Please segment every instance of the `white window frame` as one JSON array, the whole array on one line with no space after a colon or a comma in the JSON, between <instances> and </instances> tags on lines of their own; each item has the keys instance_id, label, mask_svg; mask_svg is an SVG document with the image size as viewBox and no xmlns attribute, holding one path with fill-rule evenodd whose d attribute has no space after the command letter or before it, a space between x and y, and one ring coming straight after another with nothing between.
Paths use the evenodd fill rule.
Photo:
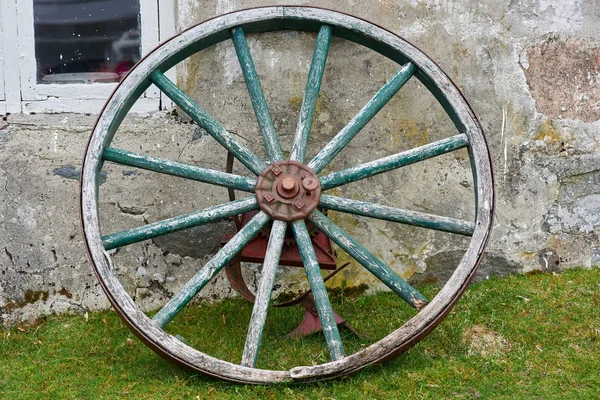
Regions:
<instances>
[{"instance_id":1,"label":"white window frame","mask_svg":"<svg viewBox=\"0 0 600 400\"><path fill-rule=\"evenodd\" d=\"M0 100L0 110L5 112L42 113L72 112L81 113L99 113L106 100L118 84L115 83L67 84L37 84L37 66L35 48L33 0L2 0L0 33L2 38L0 45L0 60L4 56L0 68L0 79L4 76L0 89L4 89L4 101ZM140 16L141 52L143 57L163 40L175 34L174 0L140 0ZM156 87L151 86L133 107L133 111L142 112L150 112L161 109L161 94Z\"/></svg>"},{"instance_id":2,"label":"white window frame","mask_svg":"<svg viewBox=\"0 0 600 400\"><path fill-rule=\"evenodd\" d=\"M4 45L3 40L0 40L0 112L5 107L4 102L6 100L6 96L4 94ZM0 7L0 38L2 38L2 7Z\"/></svg>"},{"instance_id":3,"label":"white window frame","mask_svg":"<svg viewBox=\"0 0 600 400\"><path fill-rule=\"evenodd\" d=\"M3 113L5 112L5 97L4 76L4 61L3 44L3 40L0 40L0 112ZM2 27L3 23L2 18L2 7L0 7L0 39L3 39L3 31Z\"/></svg>"}]
</instances>

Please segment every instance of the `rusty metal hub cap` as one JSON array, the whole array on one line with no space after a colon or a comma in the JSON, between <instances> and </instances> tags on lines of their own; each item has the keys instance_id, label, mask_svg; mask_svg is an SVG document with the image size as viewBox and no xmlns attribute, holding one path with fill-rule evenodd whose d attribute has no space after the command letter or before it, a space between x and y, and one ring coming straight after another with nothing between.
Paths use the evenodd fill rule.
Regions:
<instances>
[{"instance_id":1,"label":"rusty metal hub cap","mask_svg":"<svg viewBox=\"0 0 600 400\"><path fill-rule=\"evenodd\" d=\"M259 175L256 188L256 196L259 206L266 214L275 219L289 222L300 219L305 219L318 205L321 189L318 177L309 167L301 163L293 161L280 161L272 164Z\"/></svg>"}]
</instances>

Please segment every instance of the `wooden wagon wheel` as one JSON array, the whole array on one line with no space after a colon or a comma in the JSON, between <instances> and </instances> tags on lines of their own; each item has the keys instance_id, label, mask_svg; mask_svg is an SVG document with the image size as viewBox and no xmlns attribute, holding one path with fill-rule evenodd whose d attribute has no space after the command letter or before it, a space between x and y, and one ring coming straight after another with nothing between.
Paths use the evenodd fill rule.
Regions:
<instances>
[{"instance_id":1,"label":"wooden wagon wheel","mask_svg":"<svg viewBox=\"0 0 600 400\"><path fill-rule=\"evenodd\" d=\"M81 180L81 216L87 249L102 287L117 311L137 336L159 354L170 360L212 376L239 382L264 383L294 380L319 380L346 375L405 351L435 328L456 302L471 280L482 257L491 230L494 198L490 157L480 124L460 92L444 73L421 51L387 30L355 17L329 10L301 7L268 7L240 11L216 17L181 33L151 52L123 80L109 99L97 121L86 151ZM163 327L186 305L261 228L272 219L272 227L266 257L240 365L214 358L191 347L164 331ZM139 309L116 277L107 250L256 209L259 213L233 237L152 319ZM306 227L305 220L309 220L363 266L418 311L410 320L379 341L351 355L345 353ZM99 224L98 206L99 176L103 163L108 161L173 175L252 193L256 195L130 230L102 236ZM469 222L322 194L326 190L456 150L468 148L473 175L476 206L475 222ZM317 307L331 361L323 364L294 367L287 371L254 368L284 236L288 224L293 229ZM447 283L430 302L319 211L316 207L470 236L470 245ZM110 147L111 141L120 123L134 102L151 84L155 85L259 178L250 178L137 154ZM197 51L225 40L233 40L268 153L269 164L254 155L162 73ZM402 86L413 75L439 100L457 129L457 135L354 167L320 176L321 171ZM341 131L308 163L304 164L305 152L329 46L332 35L367 46L401 65L399 70ZM284 159L243 33L272 31L282 29L319 31L290 159Z\"/></svg>"}]
</instances>

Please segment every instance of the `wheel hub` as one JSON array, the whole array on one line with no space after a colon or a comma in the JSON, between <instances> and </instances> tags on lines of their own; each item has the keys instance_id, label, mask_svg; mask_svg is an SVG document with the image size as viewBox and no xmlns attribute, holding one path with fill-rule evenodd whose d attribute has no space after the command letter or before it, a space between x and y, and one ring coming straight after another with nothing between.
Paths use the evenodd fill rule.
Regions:
<instances>
[{"instance_id":1,"label":"wheel hub","mask_svg":"<svg viewBox=\"0 0 600 400\"><path fill-rule=\"evenodd\" d=\"M289 222L300 219L305 219L318 205L321 189L318 177L310 168L303 164L295 161L280 161L272 164L259 175L256 188L256 197L260 208L272 218Z\"/></svg>"}]
</instances>

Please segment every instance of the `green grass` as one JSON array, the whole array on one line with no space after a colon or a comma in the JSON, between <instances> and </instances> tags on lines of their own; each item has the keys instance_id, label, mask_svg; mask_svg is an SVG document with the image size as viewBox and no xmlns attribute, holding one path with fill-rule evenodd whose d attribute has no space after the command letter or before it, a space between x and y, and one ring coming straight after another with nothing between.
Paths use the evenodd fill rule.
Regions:
<instances>
[{"instance_id":1,"label":"green grass","mask_svg":"<svg viewBox=\"0 0 600 400\"><path fill-rule=\"evenodd\" d=\"M194 399L232 398L261 399L431 398L590 399L600 398L600 269L568 271L559 275L537 274L490 280L471 287L453 311L436 330L414 348L394 360L343 379L313 384L291 384L271 386L248 386L217 381L176 367L164 361L148 349L132 335L113 312L90 313L88 320L83 316L53 316L30 326L23 325L0 331L0 399L91 398ZM173 322L171 327L200 349L221 358L239 362L247 323L251 310L250 305L239 299L189 308ZM351 321L365 338L360 340L345 330L341 333L348 353L387 334L411 313L395 296L383 293L371 297L334 296L335 309ZM294 328L302 316L301 308L288 309L271 309L259 362L259 367L288 368L293 365L324 361L327 354L320 335L294 341L281 341L280 336Z\"/></svg>"}]
</instances>

